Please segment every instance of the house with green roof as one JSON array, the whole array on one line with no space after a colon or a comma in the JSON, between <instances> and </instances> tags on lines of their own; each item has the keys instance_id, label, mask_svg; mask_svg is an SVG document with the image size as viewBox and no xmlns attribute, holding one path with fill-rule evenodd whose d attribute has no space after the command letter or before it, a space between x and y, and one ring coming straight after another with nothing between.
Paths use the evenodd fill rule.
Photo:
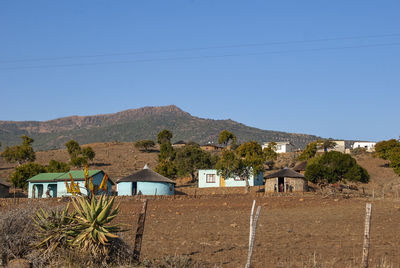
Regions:
<instances>
[{"instance_id":1,"label":"house with green roof","mask_svg":"<svg viewBox=\"0 0 400 268\"><path fill-rule=\"evenodd\" d=\"M56 197L71 196L71 192L69 194L66 188L65 181L70 182L70 173L74 180L78 185L82 194L87 194L87 191L85 187L85 175L83 170L75 170L64 173L41 173L27 180L28 182L28 198L39 198ZM102 181L105 174L103 170L89 170L89 177L93 177L93 184L95 189L98 189ZM111 194L112 185L115 183L109 178L107 184L107 193Z\"/></svg>"}]
</instances>

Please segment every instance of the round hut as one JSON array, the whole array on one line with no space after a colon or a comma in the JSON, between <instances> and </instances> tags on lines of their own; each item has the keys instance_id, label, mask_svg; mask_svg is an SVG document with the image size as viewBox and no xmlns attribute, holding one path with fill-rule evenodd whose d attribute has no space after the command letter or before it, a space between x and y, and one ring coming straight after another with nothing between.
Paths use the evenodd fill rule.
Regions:
<instances>
[{"instance_id":1,"label":"round hut","mask_svg":"<svg viewBox=\"0 0 400 268\"><path fill-rule=\"evenodd\" d=\"M295 171L304 175L305 173L306 167L308 162L306 161L302 161L304 162L301 162L295 165L292 169Z\"/></svg>"},{"instance_id":2,"label":"round hut","mask_svg":"<svg viewBox=\"0 0 400 268\"><path fill-rule=\"evenodd\" d=\"M143 169L128 176L120 179L117 182L117 188L118 196L144 195L174 195L174 190L175 182L150 169L146 164Z\"/></svg>"},{"instance_id":3,"label":"round hut","mask_svg":"<svg viewBox=\"0 0 400 268\"><path fill-rule=\"evenodd\" d=\"M287 168L285 168L279 171L268 175L264 177L265 183L265 192L299 192L308 191L308 184L303 174L297 172Z\"/></svg>"}]
</instances>

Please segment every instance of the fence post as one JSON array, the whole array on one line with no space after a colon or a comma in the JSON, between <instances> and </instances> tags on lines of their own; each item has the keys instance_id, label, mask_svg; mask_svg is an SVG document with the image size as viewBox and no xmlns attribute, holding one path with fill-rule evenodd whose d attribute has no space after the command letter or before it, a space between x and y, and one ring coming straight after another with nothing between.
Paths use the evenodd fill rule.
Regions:
<instances>
[{"instance_id":1,"label":"fence post","mask_svg":"<svg viewBox=\"0 0 400 268\"><path fill-rule=\"evenodd\" d=\"M368 268L368 262L370 243L370 231L371 221L372 207L371 203L367 203L366 206L365 223L364 238L362 256L362 263L361 267L364 268Z\"/></svg>"},{"instance_id":2,"label":"fence post","mask_svg":"<svg viewBox=\"0 0 400 268\"><path fill-rule=\"evenodd\" d=\"M249 243L249 249L247 261L245 268L250 268L252 254L254 246L254 243L256 231L257 223L261 208L261 206L258 206L256 214L253 222L251 227L251 237Z\"/></svg>"},{"instance_id":3,"label":"fence post","mask_svg":"<svg viewBox=\"0 0 400 268\"><path fill-rule=\"evenodd\" d=\"M373 187L373 189L372 196L374 200L375 197L375 191Z\"/></svg>"},{"instance_id":4,"label":"fence post","mask_svg":"<svg viewBox=\"0 0 400 268\"><path fill-rule=\"evenodd\" d=\"M249 246L250 248L252 234L253 224L253 216L256 203L256 200L253 200L253 201L250 217L250 221L249 236Z\"/></svg>"},{"instance_id":5,"label":"fence post","mask_svg":"<svg viewBox=\"0 0 400 268\"><path fill-rule=\"evenodd\" d=\"M148 200L146 198L143 202L142 210L139 214L138 220L138 224L135 238L134 247L133 257L135 261L139 262L140 260L140 256L142 241L143 234L144 230L145 222L147 207Z\"/></svg>"}]
</instances>

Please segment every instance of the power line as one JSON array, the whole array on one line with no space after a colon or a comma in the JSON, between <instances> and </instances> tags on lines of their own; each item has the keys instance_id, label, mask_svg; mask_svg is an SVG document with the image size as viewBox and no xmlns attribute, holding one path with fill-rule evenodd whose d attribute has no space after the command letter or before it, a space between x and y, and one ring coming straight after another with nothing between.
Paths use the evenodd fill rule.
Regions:
<instances>
[{"instance_id":1,"label":"power line","mask_svg":"<svg viewBox=\"0 0 400 268\"><path fill-rule=\"evenodd\" d=\"M201 59L222 58L228 57L251 56L261 55L276 54L297 53L306 52L315 52L327 50L335 50L352 49L363 48L399 46L400 42L395 42L393 43L386 43L365 45L347 46L335 47L317 48L311 49L289 50L285 50L265 52L252 53L240 54L225 54L221 55L201 56L176 57L144 59L136 60L112 61L85 63L64 64L44 65L36 65L24 66L12 67L0 68L0 70L9 70L32 69L57 68L58 67L71 67L92 66L99 65L122 64L148 62L174 61L183 60Z\"/></svg>"},{"instance_id":2,"label":"power line","mask_svg":"<svg viewBox=\"0 0 400 268\"><path fill-rule=\"evenodd\" d=\"M254 47L280 45L298 44L307 43L321 42L338 41L350 40L369 39L387 37L400 37L400 33L395 33L393 34L369 35L364 36L342 37L332 38L314 39L302 40L284 41L280 41L260 43L252 43L233 45L200 47L194 48L172 49L156 50L142 51L122 53L112 53L92 55L70 56L51 57L43 58L22 59L10 60L0 60L0 63L13 63L22 62L43 61L66 60L72 59L93 58L103 57L124 56L134 55L151 54L165 53L174 52L185 52L218 49L235 48Z\"/></svg>"}]
</instances>

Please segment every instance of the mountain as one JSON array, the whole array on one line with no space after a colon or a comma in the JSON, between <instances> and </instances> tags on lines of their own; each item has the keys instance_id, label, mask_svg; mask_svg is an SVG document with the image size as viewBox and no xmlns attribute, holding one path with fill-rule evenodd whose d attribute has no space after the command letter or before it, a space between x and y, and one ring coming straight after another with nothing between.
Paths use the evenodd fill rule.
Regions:
<instances>
[{"instance_id":1,"label":"mountain","mask_svg":"<svg viewBox=\"0 0 400 268\"><path fill-rule=\"evenodd\" d=\"M119 141L124 142L146 139L156 140L157 133L163 129L168 129L174 133L173 141L181 140L199 142L197 143L217 142L220 131L226 129L234 133L237 137L239 142L255 140L261 143L268 141L284 141L288 140L301 149L309 142L317 139L317 136L302 134L296 134L276 131L264 130L252 127L230 120L219 120L205 119L193 116L173 105L157 107L145 107L137 109L132 109L112 114L108 114L88 116L72 116L46 121L0 121L0 141L4 147L21 143L20 136L25 134L34 139L33 145L36 150L42 150L62 148L67 141L73 139L82 144L101 142Z\"/></svg>"}]
</instances>

